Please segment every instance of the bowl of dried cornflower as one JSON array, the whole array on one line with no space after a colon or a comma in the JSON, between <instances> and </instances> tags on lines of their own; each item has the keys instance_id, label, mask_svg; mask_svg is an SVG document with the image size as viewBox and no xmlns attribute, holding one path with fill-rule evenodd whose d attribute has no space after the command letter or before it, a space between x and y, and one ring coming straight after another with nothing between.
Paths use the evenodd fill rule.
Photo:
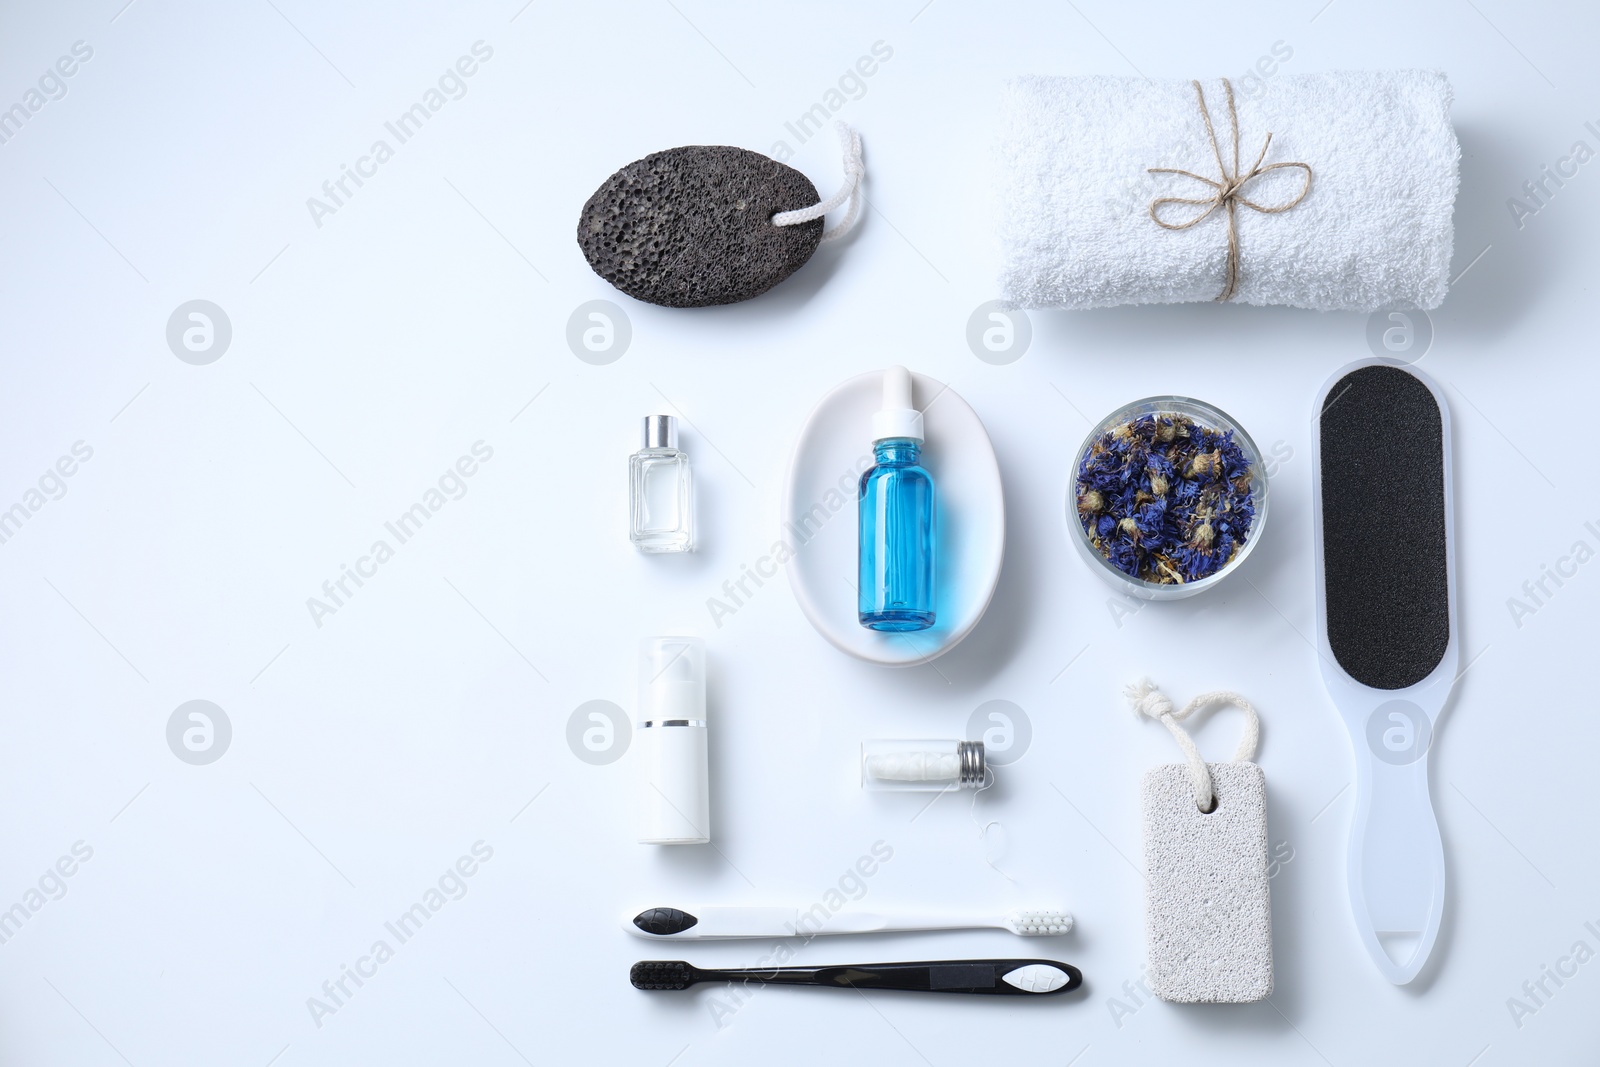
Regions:
<instances>
[{"instance_id":1,"label":"bowl of dried cornflower","mask_svg":"<svg viewBox=\"0 0 1600 1067\"><path fill-rule=\"evenodd\" d=\"M1268 487L1260 451L1246 432L1229 415L1204 402L1181 396L1155 396L1136 401L1112 413L1090 432L1079 453L1068 517L1076 542L1090 567L1122 592L1148 600L1178 599L1207 590L1241 565L1257 542L1266 517Z\"/></svg>"}]
</instances>

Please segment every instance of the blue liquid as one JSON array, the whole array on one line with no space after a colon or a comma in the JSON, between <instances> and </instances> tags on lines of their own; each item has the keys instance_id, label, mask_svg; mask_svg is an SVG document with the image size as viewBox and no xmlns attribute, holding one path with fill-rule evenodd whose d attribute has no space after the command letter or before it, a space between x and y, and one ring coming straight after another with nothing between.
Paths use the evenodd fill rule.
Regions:
<instances>
[{"instance_id":1,"label":"blue liquid","mask_svg":"<svg viewBox=\"0 0 1600 1067\"><path fill-rule=\"evenodd\" d=\"M875 442L875 465L861 476L859 491L858 615L862 627L885 632L907 632L927 629L935 624L934 550L935 532L935 486L930 473L919 464L920 444L911 438L890 438Z\"/></svg>"}]
</instances>

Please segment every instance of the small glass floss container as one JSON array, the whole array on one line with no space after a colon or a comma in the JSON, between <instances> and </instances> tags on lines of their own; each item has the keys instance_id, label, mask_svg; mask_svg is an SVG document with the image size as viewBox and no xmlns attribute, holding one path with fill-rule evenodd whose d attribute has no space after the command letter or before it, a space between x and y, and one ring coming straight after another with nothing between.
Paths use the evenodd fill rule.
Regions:
<instances>
[{"instance_id":1,"label":"small glass floss container","mask_svg":"<svg viewBox=\"0 0 1600 1067\"><path fill-rule=\"evenodd\" d=\"M870 792L936 792L954 789L980 789L985 783L987 767L983 742L952 739L927 740L871 739L862 742L860 763L861 787Z\"/></svg>"}]
</instances>

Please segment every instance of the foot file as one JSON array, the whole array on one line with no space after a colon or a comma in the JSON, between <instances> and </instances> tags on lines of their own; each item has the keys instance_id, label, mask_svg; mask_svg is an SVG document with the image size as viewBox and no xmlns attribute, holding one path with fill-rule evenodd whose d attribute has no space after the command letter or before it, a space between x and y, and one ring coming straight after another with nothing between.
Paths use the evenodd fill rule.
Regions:
<instances>
[{"instance_id":1,"label":"foot file","mask_svg":"<svg viewBox=\"0 0 1600 1067\"><path fill-rule=\"evenodd\" d=\"M1354 917L1367 950L1384 976L1397 985L1413 980L1427 960L1439 930L1445 891L1444 849L1429 794L1428 753L1458 666L1449 415L1445 397L1435 384L1408 365L1382 358L1359 361L1338 371L1319 393L1313 497L1315 508L1318 642L1323 679L1352 736L1356 769L1356 805L1348 858L1348 879Z\"/></svg>"}]
</instances>

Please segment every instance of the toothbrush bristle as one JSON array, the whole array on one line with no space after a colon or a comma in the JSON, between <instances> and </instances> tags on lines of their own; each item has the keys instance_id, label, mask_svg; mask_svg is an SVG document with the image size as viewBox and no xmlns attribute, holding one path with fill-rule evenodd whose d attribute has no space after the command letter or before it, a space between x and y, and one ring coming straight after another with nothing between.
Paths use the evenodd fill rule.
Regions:
<instances>
[{"instance_id":1,"label":"toothbrush bristle","mask_svg":"<svg viewBox=\"0 0 1600 1067\"><path fill-rule=\"evenodd\" d=\"M1050 936L1066 934L1073 928L1073 918L1069 913L1050 911L1017 911L1010 916L1010 924L1014 933L1023 936Z\"/></svg>"},{"instance_id":2,"label":"toothbrush bristle","mask_svg":"<svg viewBox=\"0 0 1600 1067\"><path fill-rule=\"evenodd\" d=\"M683 990L693 983L692 966L684 961L639 961L630 968L630 982L636 988L644 990Z\"/></svg>"}]
</instances>

